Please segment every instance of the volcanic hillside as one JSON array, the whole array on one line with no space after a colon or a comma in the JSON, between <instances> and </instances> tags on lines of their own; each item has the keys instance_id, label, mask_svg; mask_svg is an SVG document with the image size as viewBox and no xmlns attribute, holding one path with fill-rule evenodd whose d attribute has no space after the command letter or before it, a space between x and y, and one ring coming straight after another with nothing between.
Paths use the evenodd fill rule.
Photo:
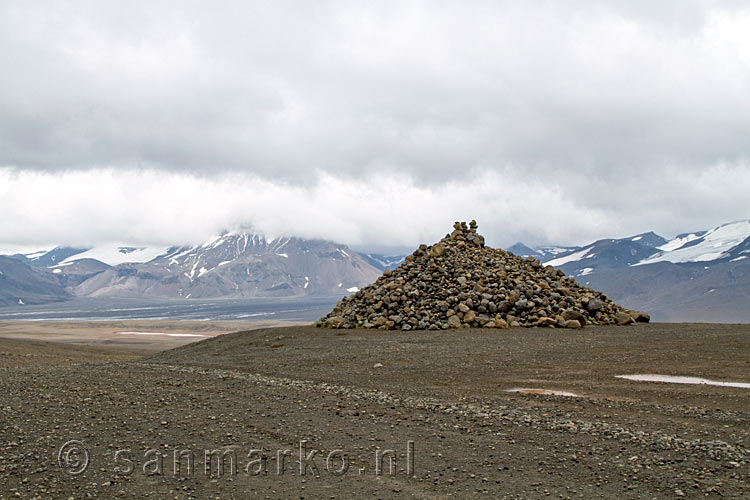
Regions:
<instances>
[{"instance_id":1,"label":"volcanic hillside","mask_svg":"<svg viewBox=\"0 0 750 500\"><path fill-rule=\"evenodd\" d=\"M422 245L397 268L383 273L375 283L340 301L329 314L317 322L316 326L333 328L428 329L432 330L465 327L502 328L524 326L579 328L588 325L624 325L636 322L649 322L649 314L628 310L614 303L601 293L579 284L572 278L550 266L544 266L534 258L522 258L503 250L486 247L482 236L478 234L476 221L471 221L468 228L466 222L455 222L454 231L432 246Z\"/></svg>"}]
</instances>

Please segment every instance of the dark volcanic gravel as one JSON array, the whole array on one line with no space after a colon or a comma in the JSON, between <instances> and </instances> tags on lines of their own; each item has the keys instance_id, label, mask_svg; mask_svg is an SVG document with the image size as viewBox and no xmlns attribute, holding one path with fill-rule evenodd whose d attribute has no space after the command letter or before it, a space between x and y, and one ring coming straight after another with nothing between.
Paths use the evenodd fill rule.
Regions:
<instances>
[{"instance_id":1,"label":"dark volcanic gravel","mask_svg":"<svg viewBox=\"0 0 750 500\"><path fill-rule=\"evenodd\" d=\"M465 329L434 332L338 331L302 327L259 330L230 334L129 362L121 351L111 354L117 361L102 361L102 352L65 346L55 363L55 350L45 343L0 340L0 499L9 498L543 498L750 498L750 389L634 382L613 378L616 374L647 373L698 376L718 380L750 382L750 328L746 325L654 324L577 330L521 329ZM505 392L516 387L550 389L575 393L581 397L542 396ZM377 450L393 449L399 458L391 476L386 458L381 476L375 470ZM215 458L209 471L204 469L205 450L226 452L225 473L218 476ZM83 455L80 449L59 456L60 447L72 439L88 452L88 468L74 475ZM307 452L320 450L302 476L298 452L302 439ZM266 472L255 475L256 460L246 472L248 461L266 456ZM290 449L282 475L278 473L277 450ZM408 473L407 443L413 442L413 476ZM345 453L349 469L342 475L335 475ZM237 457L239 473L229 471L229 457ZM182 454L180 471L175 472L174 454ZM164 456L160 474L153 474L160 454ZM188 455L195 460L188 471Z\"/></svg>"}]
</instances>

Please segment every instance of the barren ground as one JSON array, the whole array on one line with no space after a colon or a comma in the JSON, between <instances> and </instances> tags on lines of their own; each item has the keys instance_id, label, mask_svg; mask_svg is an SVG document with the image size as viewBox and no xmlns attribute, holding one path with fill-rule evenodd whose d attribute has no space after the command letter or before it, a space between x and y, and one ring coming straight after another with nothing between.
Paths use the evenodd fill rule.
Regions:
<instances>
[{"instance_id":1,"label":"barren ground","mask_svg":"<svg viewBox=\"0 0 750 500\"><path fill-rule=\"evenodd\" d=\"M181 337L119 341L119 325L86 343L85 325L80 325L75 342L61 329L25 335L1 324L0 343L0 498L590 498L750 498L750 389L626 381L614 375L641 373L698 376L714 380L750 382L750 325L660 324L568 330L527 329L424 332L335 331L301 327L267 328L228 334L161 352L154 351L196 339ZM570 391L579 397L545 396L505 392L516 387ZM199 325L142 325L144 331L200 333ZM391 474L387 457L380 475L375 470L377 450L394 450L398 458ZM223 474L218 475L216 457L205 471L205 451L226 450ZM300 474L300 441L307 451L321 450ZM80 440L79 449L58 453L68 440ZM413 474L409 474L406 451L413 442ZM78 474L84 457L83 448L88 452L88 466ZM279 451L291 450L280 468ZM344 456L349 469L336 476ZM239 466L232 474L229 460L235 456Z\"/></svg>"}]
</instances>

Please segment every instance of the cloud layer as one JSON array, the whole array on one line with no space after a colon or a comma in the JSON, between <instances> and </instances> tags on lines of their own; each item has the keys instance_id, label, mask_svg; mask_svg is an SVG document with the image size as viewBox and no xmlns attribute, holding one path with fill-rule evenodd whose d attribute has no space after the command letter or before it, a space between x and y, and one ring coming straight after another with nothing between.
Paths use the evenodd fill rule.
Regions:
<instances>
[{"instance_id":1,"label":"cloud layer","mask_svg":"<svg viewBox=\"0 0 750 500\"><path fill-rule=\"evenodd\" d=\"M221 228L245 224L365 245L410 244L442 235L447 220L477 217L491 240L569 243L651 229L669 233L702 228L731 219L750 217L750 157L750 9L742 2L377 2L273 2L225 2L210 8L199 2L142 2L4 3L0 8L0 67L5 68L0 86L0 161L3 197L0 237L10 243L98 240L123 235L140 240L204 238Z\"/></svg>"},{"instance_id":2,"label":"cloud layer","mask_svg":"<svg viewBox=\"0 0 750 500\"><path fill-rule=\"evenodd\" d=\"M450 231L453 221L476 218L490 245L506 247L521 239L530 244L550 242L583 243L604 236L624 236L653 229L670 237L675 215L663 207L683 207L681 230L699 230L727 220L746 209L750 173L745 165L716 164L697 178L680 177L678 168L664 178L627 179L613 186L587 180L585 175L564 176L567 184L524 176L522 169L487 170L440 183L424 184L404 175L372 174L361 180L343 179L321 171L305 186L234 173L205 176L156 170L90 170L59 173L0 170L0 213L14 215L4 218L0 241L5 248L17 243L42 247L49 244L90 245L105 241L141 244L178 244L199 243L226 230L252 229L271 236L284 235L331 239L365 249L380 250L412 248L420 243L431 243Z\"/></svg>"}]
</instances>

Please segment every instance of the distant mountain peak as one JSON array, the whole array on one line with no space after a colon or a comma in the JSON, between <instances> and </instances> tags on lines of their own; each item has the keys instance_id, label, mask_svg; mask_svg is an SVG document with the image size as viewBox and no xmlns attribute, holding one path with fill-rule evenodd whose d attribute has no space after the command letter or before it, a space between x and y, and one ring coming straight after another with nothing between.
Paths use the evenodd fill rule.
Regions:
<instances>
[{"instance_id":1,"label":"distant mountain peak","mask_svg":"<svg viewBox=\"0 0 750 500\"><path fill-rule=\"evenodd\" d=\"M513 245L507 248L506 250L514 254L522 257L526 257L530 256L538 258L542 255L538 251L531 248L521 242L518 242Z\"/></svg>"},{"instance_id":2,"label":"distant mountain peak","mask_svg":"<svg viewBox=\"0 0 750 500\"><path fill-rule=\"evenodd\" d=\"M709 230L679 235L672 240L658 247L659 252L637 264L641 265L662 262L682 263L697 262L705 262L729 259L736 256L735 248L743 244L750 236L750 220L745 219L726 223Z\"/></svg>"},{"instance_id":3,"label":"distant mountain peak","mask_svg":"<svg viewBox=\"0 0 750 500\"><path fill-rule=\"evenodd\" d=\"M259 297L315 295L335 295L367 285L379 275L379 271L345 245L323 240L308 240L296 237L278 236L270 239L260 233L232 230L196 246L174 246L160 252L154 257L140 263L122 263L80 284L74 291L79 295L96 296L141 295L177 298Z\"/></svg>"}]
</instances>

